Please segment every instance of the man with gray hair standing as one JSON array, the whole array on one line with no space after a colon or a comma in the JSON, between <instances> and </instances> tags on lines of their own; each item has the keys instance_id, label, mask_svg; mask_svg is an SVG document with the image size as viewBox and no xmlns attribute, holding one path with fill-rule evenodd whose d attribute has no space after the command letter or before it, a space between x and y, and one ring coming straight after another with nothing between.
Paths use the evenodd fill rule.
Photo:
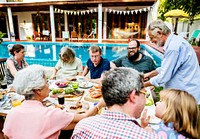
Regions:
<instances>
[{"instance_id":1,"label":"man with gray hair standing","mask_svg":"<svg viewBox=\"0 0 200 139\"><path fill-rule=\"evenodd\" d=\"M188 92L195 97L196 101L200 104L200 94L199 90L200 86L200 69L197 57L194 50L190 44L186 40L181 37L178 36L171 33L170 30L162 20L155 20L150 23L148 27L148 33L150 38L152 42L156 44L160 47L163 47L164 53L164 57L162 61L161 67L160 67L153 71L145 74L144 78L151 78L151 79L143 84L146 86L152 85L157 86L163 86L166 90L166 88L170 88L183 90Z\"/></svg>"},{"instance_id":2,"label":"man with gray hair standing","mask_svg":"<svg viewBox=\"0 0 200 139\"><path fill-rule=\"evenodd\" d=\"M95 139L106 138L112 139L110 138L139 139L156 139L159 137L155 133L149 132L140 127L140 126L135 119L139 118L144 108L146 100L145 94L140 91L143 86L143 74L131 68L119 67L121 68L115 68L110 70L103 73L102 88L102 92L103 98L109 110L106 110L100 115L84 119L78 123L73 132L72 139L81 138L91 138Z\"/></svg>"}]
</instances>

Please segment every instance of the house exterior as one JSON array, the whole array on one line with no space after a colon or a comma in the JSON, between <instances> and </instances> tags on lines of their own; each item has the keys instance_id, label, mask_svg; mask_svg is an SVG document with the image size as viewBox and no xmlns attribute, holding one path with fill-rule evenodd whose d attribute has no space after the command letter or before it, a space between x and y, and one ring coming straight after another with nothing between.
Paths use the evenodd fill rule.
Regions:
<instances>
[{"instance_id":1,"label":"house exterior","mask_svg":"<svg viewBox=\"0 0 200 139\"><path fill-rule=\"evenodd\" d=\"M0 0L0 31L6 33L4 40L13 40L17 39L21 40L34 39L48 39L43 37L45 36L50 37L53 42L62 37L63 32L69 32L69 37L71 36L71 32L76 32L78 38L82 38L86 35L92 34L90 37L98 39L98 42L102 42L102 39L111 39L132 38L130 37L139 38L146 38L146 34L145 32L148 22L153 19L156 15L157 11L156 10L157 0L59 0L61 1L53 0L49 1L45 0ZM47 31L47 34L42 34Z\"/></svg>"}]
</instances>

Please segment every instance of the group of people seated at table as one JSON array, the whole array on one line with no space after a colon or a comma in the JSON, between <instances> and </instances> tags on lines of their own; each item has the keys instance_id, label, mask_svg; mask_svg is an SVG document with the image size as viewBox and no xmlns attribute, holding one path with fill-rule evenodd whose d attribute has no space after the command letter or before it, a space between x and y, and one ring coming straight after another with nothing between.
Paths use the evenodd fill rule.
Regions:
<instances>
[{"instance_id":1,"label":"group of people seated at table","mask_svg":"<svg viewBox=\"0 0 200 139\"><path fill-rule=\"evenodd\" d=\"M26 100L19 106L13 109L7 115L3 131L6 137L11 138L57 138L61 130L75 129L71 138L153 138L196 138L200 137L200 117L198 105L200 102L200 94L199 90L200 84L200 70L197 58L191 45L185 40L171 33L169 29L162 20L155 20L150 23L148 27L148 33L152 42L164 48L164 56L162 62L161 67L157 68L151 58L140 52L140 43L136 40L131 40L128 45L127 52L127 56L124 56L110 62L106 59L102 57L102 52L100 46L91 46L88 51L90 56L83 70L81 60L77 58L73 49L68 47L63 47L60 52L60 58L55 67L52 74L51 79L66 78L70 78L79 75L86 76L90 70L90 77L85 79L102 85L102 91L103 99L99 102L97 106L88 111L87 113L78 115L65 112L59 109L52 109L42 106L41 102L49 95L49 90L45 75L45 70L42 66L36 65L28 65L24 59L24 48L20 45L14 45L10 51L12 55L7 61L6 72L5 78L8 84L13 84L16 93L24 95ZM156 116L162 120L157 125L149 126L150 117L146 113L144 109L146 99L145 95L141 89L149 85L160 86L164 86L164 91L160 91L160 101L156 103ZM106 111L100 115L92 117L88 117L96 114L100 108L107 106ZM141 118L141 122L137 123L137 118ZM147 77L151 79L146 81Z\"/></svg>"}]
</instances>

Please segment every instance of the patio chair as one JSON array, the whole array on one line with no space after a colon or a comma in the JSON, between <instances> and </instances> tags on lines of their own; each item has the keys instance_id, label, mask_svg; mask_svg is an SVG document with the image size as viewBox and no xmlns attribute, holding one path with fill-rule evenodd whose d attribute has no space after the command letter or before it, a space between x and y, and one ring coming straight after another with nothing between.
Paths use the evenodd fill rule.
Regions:
<instances>
[{"instance_id":1,"label":"patio chair","mask_svg":"<svg viewBox=\"0 0 200 139\"><path fill-rule=\"evenodd\" d=\"M193 31L193 32L189 40L195 39L199 39L200 37L200 30L197 30Z\"/></svg>"},{"instance_id":2,"label":"patio chair","mask_svg":"<svg viewBox=\"0 0 200 139\"><path fill-rule=\"evenodd\" d=\"M197 30L193 31L193 32L189 40L190 43L193 44L194 44L198 41L200 41L200 30Z\"/></svg>"},{"instance_id":3,"label":"patio chair","mask_svg":"<svg viewBox=\"0 0 200 139\"><path fill-rule=\"evenodd\" d=\"M1 82L4 78L5 74L5 65L7 58L1 58L0 61L0 80Z\"/></svg>"},{"instance_id":4,"label":"patio chair","mask_svg":"<svg viewBox=\"0 0 200 139\"><path fill-rule=\"evenodd\" d=\"M92 38L94 33L94 31L93 31L88 35L89 34L84 34L82 40L82 42L84 38L86 38L88 43L88 38Z\"/></svg>"},{"instance_id":5,"label":"patio chair","mask_svg":"<svg viewBox=\"0 0 200 139\"><path fill-rule=\"evenodd\" d=\"M67 39L70 40L69 35L69 31L62 31L62 38L63 40Z\"/></svg>"},{"instance_id":6,"label":"patio chair","mask_svg":"<svg viewBox=\"0 0 200 139\"><path fill-rule=\"evenodd\" d=\"M43 30L41 35L40 33L40 39L43 40L46 38L48 39L46 40L50 40L50 31L48 30L44 30Z\"/></svg>"},{"instance_id":7,"label":"patio chair","mask_svg":"<svg viewBox=\"0 0 200 139\"><path fill-rule=\"evenodd\" d=\"M77 39L77 43L78 41L78 36L76 32L77 31L72 31L71 34L71 40L73 40L73 38Z\"/></svg>"}]
</instances>

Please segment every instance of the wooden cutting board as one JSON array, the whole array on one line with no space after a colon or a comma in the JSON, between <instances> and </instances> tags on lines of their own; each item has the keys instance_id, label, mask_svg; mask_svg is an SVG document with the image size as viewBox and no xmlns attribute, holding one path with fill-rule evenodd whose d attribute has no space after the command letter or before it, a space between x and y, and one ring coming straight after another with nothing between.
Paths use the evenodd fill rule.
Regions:
<instances>
[{"instance_id":1,"label":"wooden cutting board","mask_svg":"<svg viewBox=\"0 0 200 139\"><path fill-rule=\"evenodd\" d=\"M99 102L102 97L96 98L91 98L89 92L84 98L84 100L92 102Z\"/></svg>"}]
</instances>

